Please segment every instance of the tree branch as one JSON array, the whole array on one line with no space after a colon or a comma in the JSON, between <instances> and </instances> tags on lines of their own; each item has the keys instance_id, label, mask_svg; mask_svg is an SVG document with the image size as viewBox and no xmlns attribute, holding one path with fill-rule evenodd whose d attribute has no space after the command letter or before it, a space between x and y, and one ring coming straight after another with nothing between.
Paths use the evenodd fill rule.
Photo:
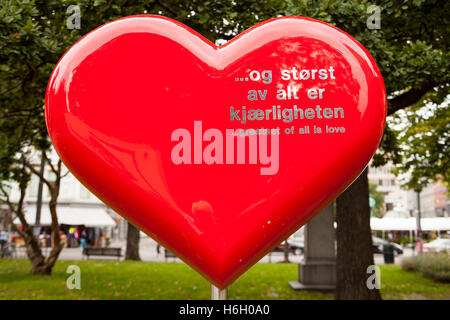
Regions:
<instances>
[{"instance_id":1,"label":"tree branch","mask_svg":"<svg viewBox=\"0 0 450 320\"><path fill-rule=\"evenodd\" d=\"M47 155L45 151L41 151L42 153L42 155L50 167L52 172L56 174L58 177L58 173L59 174L57 169L53 166L52 162Z\"/></svg>"},{"instance_id":2,"label":"tree branch","mask_svg":"<svg viewBox=\"0 0 450 320\"><path fill-rule=\"evenodd\" d=\"M61 175L62 161L60 158L57 163L57 174L60 179Z\"/></svg>"},{"instance_id":3,"label":"tree branch","mask_svg":"<svg viewBox=\"0 0 450 320\"><path fill-rule=\"evenodd\" d=\"M26 188L21 187L20 190L20 196L19 201L17 207L14 206L9 197L9 196L8 192L4 189L4 186L0 184L0 190L3 194L5 198L5 202L6 202L11 211L11 213L14 213L19 219L21 223L24 228L28 228L29 226L27 222L23 213L23 202L25 197L26 189ZM18 230L21 235L21 236L25 237L25 234L20 230ZM10 218L10 222L12 223L13 219L12 215Z\"/></svg>"},{"instance_id":4,"label":"tree branch","mask_svg":"<svg viewBox=\"0 0 450 320\"><path fill-rule=\"evenodd\" d=\"M174 17L177 16L176 12L174 11L166 5L162 3L162 2L158 0L159 1L156 1L157 4L165 10L174 16Z\"/></svg>"},{"instance_id":5,"label":"tree branch","mask_svg":"<svg viewBox=\"0 0 450 320\"><path fill-rule=\"evenodd\" d=\"M26 63L27 65L30 70L30 73L26 75L25 79L23 79L22 84L22 91L26 94L30 93L27 87L27 83L31 81L35 76L37 74L37 70L27 58Z\"/></svg>"},{"instance_id":6,"label":"tree branch","mask_svg":"<svg viewBox=\"0 0 450 320\"><path fill-rule=\"evenodd\" d=\"M23 204L26 193L26 186L23 186L21 183L20 186L20 196L17 208L16 208L15 212L21 222L23 227L26 228L30 227L29 226L25 218L23 211Z\"/></svg>"},{"instance_id":7,"label":"tree branch","mask_svg":"<svg viewBox=\"0 0 450 320\"><path fill-rule=\"evenodd\" d=\"M67 171L65 174L61 175L61 179L67 176L69 176L67 175L71 172L68 170Z\"/></svg>"},{"instance_id":8,"label":"tree branch","mask_svg":"<svg viewBox=\"0 0 450 320\"><path fill-rule=\"evenodd\" d=\"M429 91L434 88L438 84L434 80L430 80L425 83L419 88L413 88L406 92L400 95L390 99L388 99L388 110L387 115L391 115L400 110L408 107L416 103Z\"/></svg>"},{"instance_id":9,"label":"tree branch","mask_svg":"<svg viewBox=\"0 0 450 320\"><path fill-rule=\"evenodd\" d=\"M6 202L11 211L15 212L15 210L14 206L10 200L8 192L5 190L3 185L1 183L0 186L0 190L3 194L5 198L4 202Z\"/></svg>"},{"instance_id":10,"label":"tree branch","mask_svg":"<svg viewBox=\"0 0 450 320\"><path fill-rule=\"evenodd\" d=\"M50 190L51 191L53 190L53 186L48 179L47 179L37 170L31 164L26 161L24 161L25 166L30 169L32 173L38 176L47 186Z\"/></svg>"}]
</instances>

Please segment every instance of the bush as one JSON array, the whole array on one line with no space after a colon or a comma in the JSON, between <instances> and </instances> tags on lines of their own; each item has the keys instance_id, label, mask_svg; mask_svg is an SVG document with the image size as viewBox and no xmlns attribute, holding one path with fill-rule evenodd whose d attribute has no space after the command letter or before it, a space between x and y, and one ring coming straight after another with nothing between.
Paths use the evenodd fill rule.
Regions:
<instances>
[{"instance_id":1,"label":"bush","mask_svg":"<svg viewBox=\"0 0 450 320\"><path fill-rule=\"evenodd\" d=\"M408 258L405 258L402 262L402 268L407 271L414 271L419 273L425 276L433 279L437 281L446 283L450 282L450 254L446 252L442 252L438 253L428 253Z\"/></svg>"}]
</instances>

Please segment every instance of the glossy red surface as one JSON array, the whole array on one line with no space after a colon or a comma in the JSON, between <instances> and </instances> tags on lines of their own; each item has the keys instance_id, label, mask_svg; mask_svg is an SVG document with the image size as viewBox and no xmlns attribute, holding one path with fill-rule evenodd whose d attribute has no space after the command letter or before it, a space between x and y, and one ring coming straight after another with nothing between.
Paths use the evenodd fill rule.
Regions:
<instances>
[{"instance_id":1,"label":"glossy red surface","mask_svg":"<svg viewBox=\"0 0 450 320\"><path fill-rule=\"evenodd\" d=\"M70 171L91 191L116 211L176 254L219 288L225 288L275 246L305 223L340 194L364 169L374 153L383 133L386 114L386 99L384 85L378 68L369 53L354 39L338 29L324 23L301 17L276 18L257 25L222 46L218 47L184 25L167 18L155 16L135 16L114 21L91 32L70 48L57 65L49 82L46 99L46 118L49 134L57 152ZM207 129L216 128L225 135L226 129L273 128L280 128L279 143L279 168L267 176L260 169L266 167L260 159L252 165L248 154L243 164L206 164L200 153L201 164L175 164L170 155L178 142L171 139L175 129L186 128L196 142ZM292 108L294 104L303 109L315 108L314 119L296 119L291 122L270 118L242 123L231 117L230 107L267 110L278 104L282 108ZM314 80L281 80L281 70L327 69L328 79L318 79L318 70ZM249 76L251 70L272 70L272 81L235 81ZM277 100L277 89L285 89L289 85L298 87L298 100ZM249 101L248 90L267 90L265 100ZM311 88L325 88L322 99L309 99L306 92ZM326 118L324 108L342 108L345 116ZM298 128L309 126L310 134L285 134L284 129L293 127ZM344 127L345 132L325 133L326 127ZM194 133L194 121L201 121L202 129ZM199 142L195 148L205 148L211 142ZM314 134L314 126L323 128L322 134ZM193 149L192 158L199 152ZM332 80L330 65L334 71Z\"/></svg>"}]
</instances>

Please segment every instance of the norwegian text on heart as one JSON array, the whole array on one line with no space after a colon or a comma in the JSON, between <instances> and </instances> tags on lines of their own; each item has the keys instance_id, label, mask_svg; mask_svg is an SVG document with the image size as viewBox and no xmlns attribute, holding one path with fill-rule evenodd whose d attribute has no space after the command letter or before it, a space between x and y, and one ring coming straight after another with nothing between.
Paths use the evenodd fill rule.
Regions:
<instances>
[{"instance_id":1,"label":"norwegian text on heart","mask_svg":"<svg viewBox=\"0 0 450 320\"><path fill-rule=\"evenodd\" d=\"M247 105L229 105L229 118L232 129L226 129L224 133L218 128L209 128L203 132L203 123L200 119L193 122L193 136L189 129L181 128L176 129L172 132L171 141L177 142L172 149L171 157L174 164L250 164L261 165L260 171L261 175L275 175L279 170L279 135L303 135L346 134L346 126L332 124L318 125L316 120L335 120L344 119L345 114L343 106L335 106L322 105L326 100L327 90L319 84L336 82L337 74L336 70L333 66L314 69L302 69L295 67L278 70L279 77L274 87L274 72L270 70L250 70L241 76L234 75L231 81L248 86L254 84L258 87L245 90ZM237 123L246 128L234 128ZM310 84L314 80L312 87L306 88L306 84ZM272 126L264 126L264 122L270 122ZM281 123L273 127L274 120ZM273 103L267 103L268 99Z\"/></svg>"}]
</instances>

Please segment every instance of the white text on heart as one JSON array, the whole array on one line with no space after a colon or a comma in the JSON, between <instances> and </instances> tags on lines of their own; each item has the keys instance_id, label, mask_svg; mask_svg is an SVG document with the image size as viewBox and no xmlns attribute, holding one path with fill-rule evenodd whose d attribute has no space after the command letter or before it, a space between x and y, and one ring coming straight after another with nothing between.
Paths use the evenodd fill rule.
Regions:
<instances>
[{"instance_id":1,"label":"white text on heart","mask_svg":"<svg viewBox=\"0 0 450 320\"><path fill-rule=\"evenodd\" d=\"M242 129L226 129L225 138L225 143L223 138L223 134L221 130L213 128L207 129L203 134L202 121L194 121L194 129L193 140L189 130L182 128L174 130L171 135L171 141L179 141L172 149L171 154L172 162L177 165L186 164L205 164L209 165L218 164L237 164L239 165L246 164L246 150L248 150L248 164L254 165L259 164L268 166L260 168L260 175L275 175L279 169L279 134L261 135L243 135L239 134ZM270 136L270 156L268 150L268 136ZM203 142L208 142L210 143L203 148ZM225 158L224 155L224 143L225 145Z\"/></svg>"}]
</instances>

